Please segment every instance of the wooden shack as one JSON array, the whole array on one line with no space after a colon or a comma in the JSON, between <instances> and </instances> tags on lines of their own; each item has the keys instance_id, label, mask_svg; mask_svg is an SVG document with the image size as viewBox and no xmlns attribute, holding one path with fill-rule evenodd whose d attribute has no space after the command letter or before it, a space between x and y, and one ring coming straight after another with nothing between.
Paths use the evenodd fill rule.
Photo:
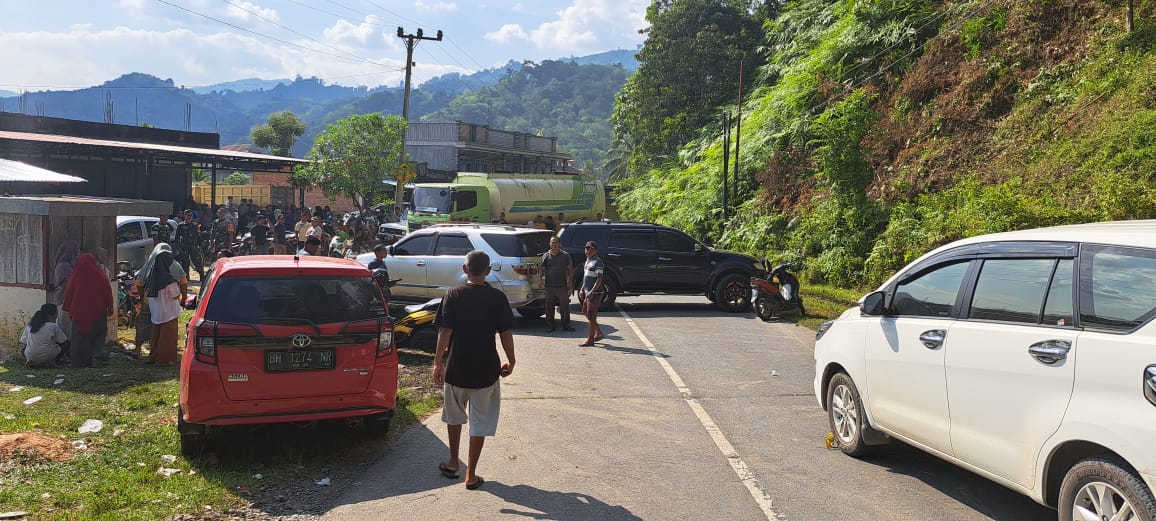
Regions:
<instances>
[{"instance_id":1,"label":"wooden shack","mask_svg":"<svg viewBox=\"0 0 1156 521\"><path fill-rule=\"evenodd\" d=\"M172 213L172 202L61 195L40 195L36 196L0 196L0 233L8 236L2 243L10 246L0 249L0 336L15 338L33 313L52 298L52 274L57 250L62 242L72 239L80 243L82 251L91 251L99 246L108 252L107 267L115 274L116 236L116 217L120 215L158 215ZM110 333L115 338L116 330L114 326Z\"/></svg>"}]
</instances>

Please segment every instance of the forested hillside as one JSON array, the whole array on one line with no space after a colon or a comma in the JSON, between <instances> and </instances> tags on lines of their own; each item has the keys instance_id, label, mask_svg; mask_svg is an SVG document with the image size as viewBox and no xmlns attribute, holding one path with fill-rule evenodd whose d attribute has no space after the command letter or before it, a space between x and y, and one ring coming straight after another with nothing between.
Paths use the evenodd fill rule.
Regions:
<instances>
[{"instance_id":1,"label":"forested hillside","mask_svg":"<svg viewBox=\"0 0 1156 521\"><path fill-rule=\"evenodd\" d=\"M776 259L804 260L807 274L815 280L860 287L872 284L936 245L975 234L1073 222L1156 217L1156 1L1133 0L1134 29L1127 31L1127 1L1059 0L912 1L810 0L751 2L743 0L655 0L648 12L649 36L639 56L640 67L615 102L615 172L621 176L620 210L625 216L676 225L722 246ZM731 125L731 145L740 140L737 193L729 209L723 207L723 111L736 111L740 59L745 73L741 133ZM752 26L757 45L746 43ZM684 13L698 13L690 26ZM677 78L678 89L665 88Z\"/></svg>"},{"instance_id":2,"label":"forested hillside","mask_svg":"<svg viewBox=\"0 0 1156 521\"><path fill-rule=\"evenodd\" d=\"M492 86L465 93L438 110L421 118L426 121L460 121L488 123L491 127L558 137L559 148L574 155L577 165L587 172L599 171L612 141L612 133L609 122L615 94L623 85L631 72L618 65L580 65L574 62L546 60L539 64L526 61L519 70L510 70L507 75Z\"/></svg>"}]
</instances>

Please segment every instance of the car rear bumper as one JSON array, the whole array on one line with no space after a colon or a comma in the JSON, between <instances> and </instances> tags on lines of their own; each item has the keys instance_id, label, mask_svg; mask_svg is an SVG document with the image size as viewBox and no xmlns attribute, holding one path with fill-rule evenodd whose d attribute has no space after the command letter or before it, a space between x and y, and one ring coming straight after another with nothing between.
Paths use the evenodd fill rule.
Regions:
<instances>
[{"instance_id":1,"label":"car rear bumper","mask_svg":"<svg viewBox=\"0 0 1156 521\"><path fill-rule=\"evenodd\" d=\"M216 366L193 361L185 379L181 384L180 404L185 416L184 421L191 423L209 425L232 425L298 422L339 419L390 412L395 408L399 366L395 363L380 363L375 366L374 375L365 390L355 394L310 396L293 398L230 400L225 393Z\"/></svg>"},{"instance_id":2,"label":"car rear bumper","mask_svg":"<svg viewBox=\"0 0 1156 521\"><path fill-rule=\"evenodd\" d=\"M541 288L535 288L530 282L514 280L515 281L501 281L501 289L506 296L511 306L515 308L525 306L531 304L535 301L543 301L545 297L545 291Z\"/></svg>"}]
</instances>

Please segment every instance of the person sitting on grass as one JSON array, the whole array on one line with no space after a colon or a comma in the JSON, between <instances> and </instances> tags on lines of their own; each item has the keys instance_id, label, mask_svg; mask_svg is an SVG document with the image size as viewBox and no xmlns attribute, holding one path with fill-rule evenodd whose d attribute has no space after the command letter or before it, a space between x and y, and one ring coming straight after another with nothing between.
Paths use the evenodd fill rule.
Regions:
<instances>
[{"instance_id":1,"label":"person sitting on grass","mask_svg":"<svg viewBox=\"0 0 1156 521\"><path fill-rule=\"evenodd\" d=\"M26 360L25 367L32 368L51 368L67 363L69 352L69 339L56 322L59 313L56 305L49 303L41 306L22 333L20 340L25 346L22 353Z\"/></svg>"}]
</instances>

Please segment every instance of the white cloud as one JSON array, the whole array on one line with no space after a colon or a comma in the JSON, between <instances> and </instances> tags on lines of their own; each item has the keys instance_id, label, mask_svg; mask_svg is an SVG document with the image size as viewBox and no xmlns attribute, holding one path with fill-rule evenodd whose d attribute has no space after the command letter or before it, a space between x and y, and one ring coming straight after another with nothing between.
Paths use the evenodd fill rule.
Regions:
<instances>
[{"instance_id":1,"label":"white cloud","mask_svg":"<svg viewBox=\"0 0 1156 521\"><path fill-rule=\"evenodd\" d=\"M457 3L438 1L428 3L424 0L416 0L414 6L419 10L434 12L456 12L458 9Z\"/></svg>"},{"instance_id":2,"label":"white cloud","mask_svg":"<svg viewBox=\"0 0 1156 521\"><path fill-rule=\"evenodd\" d=\"M327 43L343 43L349 41L356 42L365 45L370 43L370 38L381 29L380 25L381 21L375 15L368 15L362 23L355 25L345 20L338 20L335 25L327 28L323 31L324 39Z\"/></svg>"},{"instance_id":3,"label":"white cloud","mask_svg":"<svg viewBox=\"0 0 1156 521\"><path fill-rule=\"evenodd\" d=\"M575 53L591 50L604 50L606 47L632 45L643 40L637 31L645 26L645 11L649 2L645 0L574 0L572 4L557 12L555 20L543 23L529 33L529 38L538 48Z\"/></svg>"},{"instance_id":4,"label":"white cloud","mask_svg":"<svg viewBox=\"0 0 1156 521\"><path fill-rule=\"evenodd\" d=\"M10 71L0 82L2 90L53 90L91 86L131 72L142 72L162 78L173 78L177 85L189 86L211 84L231 79L251 77L274 78L317 76L328 82L350 85L395 85L404 77L402 57L399 61L397 51L385 50L369 54L364 48L350 51L383 66L311 52L232 32L197 33L184 29L157 31L119 27L107 30L76 29L65 32L48 32L0 33L0 47L6 50L0 56L0 70ZM452 69L430 65L414 70L419 82ZM332 49L321 48L325 52L339 54Z\"/></svg>"},{"instance_id":5,"label":"white cloud","mask_svg":"<svg viewBox=\"0 0 1156 521\"><path fill-rule=\"evenodd\" d=\"M141 9L145 6L146 0L118 0L117 6L124 9Z\"/></svg>"},{"instance_id":6,"label":"white cloud","mask_svg":"<svg viewBox=\"0 0 1156 521\"><path fill-rule=\"evenodd\" d=\"M486 40L504 43L527 40L529 36L521 26L517 24L506 24L496 31L487 33L483 36Z\"/></svg>"},{"instance_id":7,"label":"white cloud","mask_svg":"<svg viewBox=\"0 0 1156 521\"><path fill-rule=\"evenodd\" d=\"M260 18L275 22L280 22L280 18L276 10L271 8L264 8L251 2L246 1L238 4L230 3L226 9L227 15L232 18L243 21L248 21Z\"/></svg>"}]
</instances>

